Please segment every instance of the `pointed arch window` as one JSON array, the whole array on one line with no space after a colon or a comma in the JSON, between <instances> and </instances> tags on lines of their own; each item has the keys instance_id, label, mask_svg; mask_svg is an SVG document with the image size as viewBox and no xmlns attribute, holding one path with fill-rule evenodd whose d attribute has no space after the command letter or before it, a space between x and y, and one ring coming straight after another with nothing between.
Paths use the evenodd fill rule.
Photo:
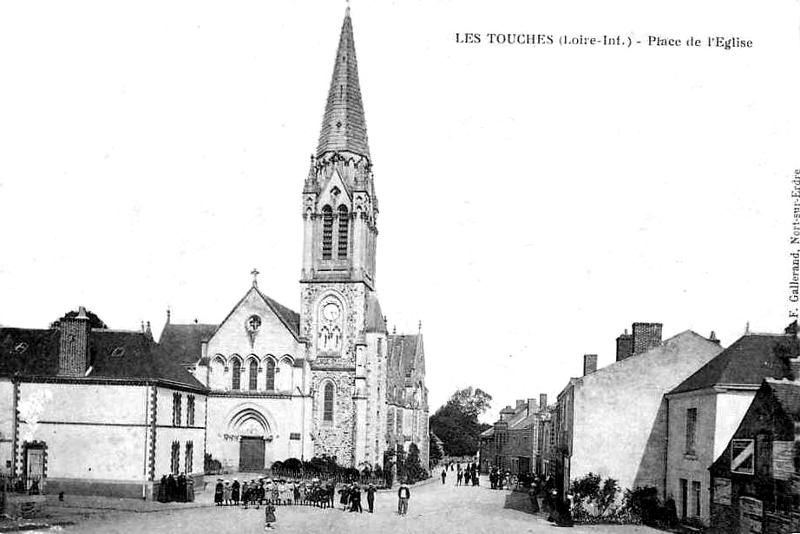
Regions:
<instances>
[{"instance_id":1,"label":"pointed arch window","mask_svg":"<svg viewBox=\"0 0 800 534\"><path fill-rule=\"evenodd\" d=\"M338 236L337 259L346 259L347 257L348 242L349 222L348 209L342 204L338 209Z\"/></svg>"},{"instance_id":2,"label":"pointed arch window","mask_svg":"<svg viewBox=\"0 0 800 534\"><path fill-rule=\"evenodd\" d=\"M323 422L333 422L334 391L334 387L332 383L328 382L324 387L323 406Z\"/></svg>"},{"instance_id":3,"label":"pointed arch window","mask_svg":"<svg viewBox=\"0 0 800 534\"><path fill-rule=\"evenodd\" d=\"M234 358L231 366L232 372L231 390L239 390L241 387L241 363L238 358Z\"/></svg>"},{"instance_id":4,"label":"pointed arch window","mask_svg":"<svg viewBox=\"0 0 800 534\"><path fill-rule=\"evenodd\" d=\"M332 249L333 227L334 217L332 208L328 205L325 205L322 210L323 228L322 251L322 256L324 260L328 260L332 259Z\"/></svg>"},{"instance_id":5,"label":"pointed arch window","mask_svg":"<svg viewBox=\"0 0 800 534\"><path fill-rule=\"evenodd\" d=\"M266 390L275 390L275 362L269 357L266 362Z\"/></svg>"},{"instance_id":6,"label":"pointed arch window","mask_svg":"<svg viewBox=\"0 0 800 534\"><path fill-rule=\"evenodd\" d=\"M255 359L251 359L249 363L249 390L257 390L257 382L258 364Z\"/></svg>"}]
</instances>

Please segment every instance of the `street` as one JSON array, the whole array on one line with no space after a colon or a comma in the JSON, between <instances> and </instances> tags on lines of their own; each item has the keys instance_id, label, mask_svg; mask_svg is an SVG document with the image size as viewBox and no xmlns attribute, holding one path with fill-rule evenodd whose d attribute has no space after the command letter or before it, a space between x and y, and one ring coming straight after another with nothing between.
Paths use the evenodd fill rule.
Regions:
<instances>
[{"instance_id":1,"label":"street","mask_svg":"<svg viewBox=\"0 0 800 534\"><path fill-rule=\"evenodd\" d=\"M545 516L531 514L527 494L490 489L485 485L477 487L454 487L454 477L448 477L447 484L443 486L438 480L412 488L408 516L398 516L396 491L381 492L376 495L375 514L342 512L340 508L324 509L302 506L277 506L275 532L300 533L356 532L360 531L376 533L398 532L433 534L487 532L550 532L558 528L547 522ZM132 512L110 511L80 519L73 525L57 529L63 532L88 533L116 533L145 532L149 534L164 533L208 533L221 534L229 532L254 533L264 532L264 511L231 507L216 507L212 505L182 510L180 506L157 512ZM660 532L644 526L587 525L574 527L571 532L608 533ZM199 503L209 503L209 494L202 494Z\"/></svg>"}]
</instances>

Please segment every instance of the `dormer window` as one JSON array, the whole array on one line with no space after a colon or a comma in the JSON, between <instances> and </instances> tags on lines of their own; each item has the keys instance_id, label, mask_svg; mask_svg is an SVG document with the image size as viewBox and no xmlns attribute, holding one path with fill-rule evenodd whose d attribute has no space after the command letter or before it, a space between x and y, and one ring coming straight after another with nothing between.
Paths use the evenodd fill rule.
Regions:
<instances>
[{"instance_id":1,"label":"dormer window","mask_svg":"<svg viewBox=\"0 0 800 534\"><path fill-rule=\"evenodd\" d=\"M125 355L125 348L123 347L117 347L112 350L111 355L112 358L119 358Z\"/></svg>"}]
</instances>

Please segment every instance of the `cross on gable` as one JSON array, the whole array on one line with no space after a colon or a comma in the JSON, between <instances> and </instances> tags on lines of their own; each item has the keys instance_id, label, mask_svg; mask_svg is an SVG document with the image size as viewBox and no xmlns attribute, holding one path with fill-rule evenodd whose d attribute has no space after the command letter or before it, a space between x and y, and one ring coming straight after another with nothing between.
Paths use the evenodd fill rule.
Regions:
<instances>
[{"instance_id":1,"label":"cross on gable","mask_svg":"<svg viewBox=\"0 0 800 534\"><path fill-rule=\"evenodd\" d=\"M260 274L258 270L254 268L251 272L250 274L253 276L253 286L257 286L257 276Z\"/></svg>"}]
</instances>

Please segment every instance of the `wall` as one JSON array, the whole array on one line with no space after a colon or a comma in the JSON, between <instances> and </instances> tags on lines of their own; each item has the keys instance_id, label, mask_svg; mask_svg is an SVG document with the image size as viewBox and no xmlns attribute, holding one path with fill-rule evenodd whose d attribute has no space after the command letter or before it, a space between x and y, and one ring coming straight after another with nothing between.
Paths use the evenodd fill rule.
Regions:
<instances>
[{"instance_id":1,"label":"wall","mask_svg":"<svg viewBox=\"0 0 800 534\"><path fill-rule=\"evenodd\" d=\"M679 519L683 516L680 479L686 479L691 494L691 481L700 482L702 498L700 519L707 520L709 516L709 497L710 477L708 469L714 460L715 440L715 423L717 416L717 395L713 389L686 393L670 397L668 401L669 411L669 436L665 495L675 500ZM697 415L695 449L695 455L686 454L686 413L689 408L697 408ZM687 511L687 518L693 515L691 505Z\"/></svg>"},{"instance_id":2,"label":"wall","mask_svg":"<svg viewBox=\"0 0 800 534\"><path fill-rule=\"evenodd\" d=\"M10 380L3 377L0 381L0 473L7 475L11 474L12 468L8 463L13 461L13 446L14 416L14 387Z\"/></svg>"},{"instance_id":3,"label":"wall","mask_svg":"<svg viewBox=\"0 0 800 534\"><path fill-rule=\"evenodd\" d=\"M239 470L239 432L233 423L236 418L243 414L253 414L253 418L260 418L267 425L266 437L271 437L273 441L267 441L265 449L265 467L268 468L275 460L284 460L291 457L308 459L312 456L310 436L306 435L304 440L290 440L290 433L302 433L303 404L305 403L306 429L310 429L311 400L300 396L280 398L229 395L219 396L212 394L208 400L208 413L207 452L222 463L225 470ZM300 450L304 442L306 451Z\"/></svg>"},{"instance_id":4,"label":"wall","mask_svg":"<svg viewBox=\"0 0 800 534\"><path fill-rule=\"evenodd\" d=\"M171 464L172 442L179 441L179 457L178 472L187 472L186 451L186 442L193 442L192 469L191 474L199 474L203 472L204 450L204 444L206 435L205 422L206 399L205 395L180 391L162 387L156 387L157 402L156 417L156 439L154 476L156 480L160 480L161 476L171 472ZM176 392L181 395L181 413L180 426L174 426L173 421L173 396ZM192 394L195 399L195 417L193 426L188 426L187 414L188 398Z\"/></svg>"},{"instance_id":5,"label":"wall","mask_svg":"<svg viewBox=\"0 0 800 534\"><path fill-rule=\"evenodd\" d=\"M671 338L662 345L643 353L612 364L578 380L574 389L574 413L570 478L574 480L590 472L615 479L623 489L649 484L663 489L665 451L663 438L666 434L665 412L662 408L663 396L719 353L722 347L688 330Z\"/></svg>"},{"instance_id":6,"label":"wall","mask_svg":"<svg viewBox=\"0 0 800 534\"><path fill-rule=\"evenodd\" d=\"M20 387L17 466L20 473L23 469L23 442L42 441L46 444L46 487L49 492L66 491L72 493L82 493L127 496L141 496L146 483L147 428L146 424L147 402L147 387L141 386L21 383Z\"/></svg>"}]
</instances>

